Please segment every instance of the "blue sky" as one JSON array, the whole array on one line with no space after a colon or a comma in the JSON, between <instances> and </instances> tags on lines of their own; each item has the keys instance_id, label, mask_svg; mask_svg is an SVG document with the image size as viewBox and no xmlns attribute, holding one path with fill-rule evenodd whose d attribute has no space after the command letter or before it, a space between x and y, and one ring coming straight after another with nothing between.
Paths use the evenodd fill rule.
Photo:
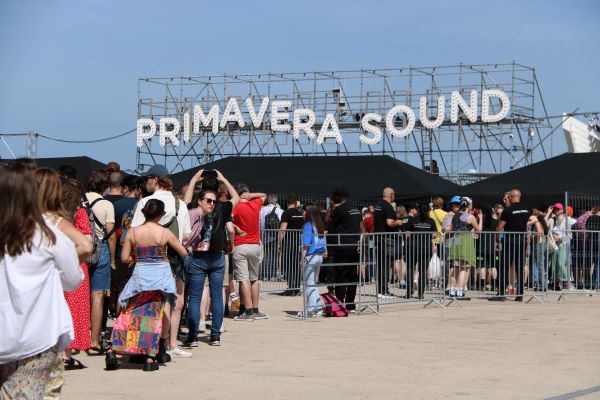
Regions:
<instances>
[{"instance_id":1,"label":"blue sky","mask_svg":"<svg viewBox=\"0 0 600 400\"><path fill-rule=\"evenodd\" d=\"M0 133L34 130L49 136L70 139L87 139L111 136L136 127L137 77L289 71L443 65L466 63L489 63L517 61L535 67L549 113L554 115L580 107L581 111L600 111L600 1L504 1L500 2L458 1L403 2L397 1L241 1L217 2L195 1L60 1L3 1L0 7ZM131 136L110 142L90 145L61 144L39 139L39 157L86 155L102 161L117 160L126 168L135 165L135 136ZM17 155L25 154L25 139L19 138L8 141ZM565 148L562 136L558 136L558 153ZM0 142L0 157L11 156Z\"/></svg>"}]
</instances>

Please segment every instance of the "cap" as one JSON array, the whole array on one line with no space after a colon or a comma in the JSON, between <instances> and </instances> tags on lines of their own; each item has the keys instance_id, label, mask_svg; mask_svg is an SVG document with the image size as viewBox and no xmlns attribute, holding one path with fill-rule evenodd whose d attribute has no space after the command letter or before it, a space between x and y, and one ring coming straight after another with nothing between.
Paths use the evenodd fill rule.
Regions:
<instances>
[{"instance_id":1,"label":"cap","mask_svg":"<svg viewBox=\"0 0 600 400\"><path fill-rule=\"evenodd\" d=\"M461 198L460 196L456 195L451 198L451 200L447 203L450 204L455 203L460 204Z\"/></svg>"},{"instance_id":2,"label":"cap","mask_svg":"<svg viewBox=\"0 0 600 400\"><path fill-rule=\"evenodd\" d=\"M343 197L349 197L349 193L347 189L344 187L336 187L333 192L333 195L337 195Z\"/></svg>"},{"instance_id":3,"label":"cap","mask_svg":"<svg viewBox=\"0 0 600 400\"><path fill-rule=\"evenodd\" d=\"M553 206L553 208L559 209L564 211L564 208L562 204L560 203L555 203Z\"/></svg>"},{"instance_id":4,"label":"cap","mask_svg":"<svg viewBox=\"0 0 600 400\"><path fill-rule=\"evenodd\" d=\"M460 200L460 204L463 205L472 205L473 203L472 199L469 197L462 197Z\"/></svg>"},{"instance_id":5,"label":"cap","mask_svg":"<svg viewBox=\"0 0 600 400\"><path fill-rule=\"evenodd\" d=\"M150 176L150 175L162 178L168 175L169 175L169 171L167 169L164 165L157 164L151 167L150 167L148 171L147 171L142 175L146 176Z\"/></svg>"}]
</instances>

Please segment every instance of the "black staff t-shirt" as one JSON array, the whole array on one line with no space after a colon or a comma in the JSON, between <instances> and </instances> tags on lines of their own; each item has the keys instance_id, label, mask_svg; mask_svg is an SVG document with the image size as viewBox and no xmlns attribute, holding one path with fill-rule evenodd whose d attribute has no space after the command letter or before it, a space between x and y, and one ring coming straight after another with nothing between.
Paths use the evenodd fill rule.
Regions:
<instances>
[{"instance_id":1,"label":"black staff t-shirt","mask_svg":"<svg viewBox=\"0 0 600 400\"><path fill-rule=\"evenodd\" d=\"M397 227L389 227L386 222L387 218L388 219L396 220L396 214L391 204L385 200L381 200L375 205L374 218L374 232L393 232L397 231Z\"/></svg>"},{"instance_id":2,"label":"black staff t-shirt","mask_svg":"<svg viewBox=\"0 0 600 400\"><path fill-rule=\"evenodd\" d=\"M289 208L284 211L281 217L281 223L287 223L287 229L299 230L303 228L304 222L304 216L302 211L295 207Z\"/></svg>"},{"instance_id":3,"label":"black staff t-shirt","mask_svg":"<svg viewBox=\"0 0 600 400\"><path fill-rule=\"evenodd\" d=\"M433 232L437 230L435 223L431 218L427 217L423 220L419 218L413 217L408 219L406 226L406 231L413 232Z\"/></svg>"},{"instance_id":4,"label":"black staff t-shirt","mask_svg":"<svg viewBox=\"0 0 600 400\"><path fill-rule=\"evenodd\" d=\"M360 234L360 225L362 221L362 216L359 210L348 203L344 202L337 206L332 212L330 216L330 226L328 227L329 233L336 234L340 234L339 239L339 243L337 237L333 238L334 243L347 244L355 244L359 241L360 237L359 235L347 235L350 234Z\"/></svg>"},{"instance_id":5,"label":"black staff t-shirt","mask_svg":"<svg viewBox=\"0 0 600 400\"><path fill-rule=\"evenodd\" d=\"M504 228L505 232L527 232L527 223L531 215L531 211L519 203L516 203L504 209L499 220L507 222Z\"/></svg>"}]
</instances>

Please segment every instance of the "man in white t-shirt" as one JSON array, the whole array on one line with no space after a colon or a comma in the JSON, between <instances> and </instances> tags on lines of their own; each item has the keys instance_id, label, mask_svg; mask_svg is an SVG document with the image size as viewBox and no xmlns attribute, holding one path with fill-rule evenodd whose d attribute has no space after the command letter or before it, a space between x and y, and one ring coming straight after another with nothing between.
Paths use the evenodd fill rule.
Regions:
<instances>
[{"instance_id":1,"label":"man in white t-shirt","mask_svg":"<svg viewBox=\"0 0 600 400\"><path fill-rule=\"evenodd\" d=\"M135 210L131 226L136 227L141 225L145 222L145 218L141 211L149 199L156 199L162 201L165 206L165 214L158 223L166 227L177 222L178 227L177 235L181 243L187 240L191 233L190 221L187 206L183 201L175 197L172 192L172 181L167 178L168 171L163 165L154 165L145 174L148 178L145 186L152 194L139 200ZM163 322L163 334L161 338L157 360L162 363L170 361L170 356L185 357L191 357L192 353L183 351L178 345L177 336L184 300L184 291L185 287L183 266L180 260L176 260L169 255L170 262L176 279L177 297L175 306L171 308L168 302L165 308L165 318Z\"/></svg>"},{"instance_id":2,"label":"man in white t-shirt","mask_svg":"<svg viewBox=\"0 0 600 400\"><path fill-rule=\"evenodd\" d=\"M93 170L90 175L86 184L86 192L84 200L92 208L95 234L102 242L99 257L97 263L88 265L90 278L91 300L91 346L87 354L101 354L100 334L105 321L103 322L104 298L111 288L111 269L115 269L116 243L114 232L114 225L115 221L113 204L102 197L101 193L105 191L108 186L108 173L103 170Z\"/></svg>"},{"instance_id":3,"label":"man in white t-shirt","mask_svg":"<svg viewBox=\"0 0 600 400\"><path fill-rule=\"evenodd\" d=\"M263 246L263 263L260 275L260 279L265 280L275 279L277 275L277 265L279 257L277 250L277 240L279 233L279 226L283 212L282 208L277 204L278 198L275 194L267 195L267 205L261 208L259 215L259 222L261 234L261 239Z\"/></svg>"}]
</instances>

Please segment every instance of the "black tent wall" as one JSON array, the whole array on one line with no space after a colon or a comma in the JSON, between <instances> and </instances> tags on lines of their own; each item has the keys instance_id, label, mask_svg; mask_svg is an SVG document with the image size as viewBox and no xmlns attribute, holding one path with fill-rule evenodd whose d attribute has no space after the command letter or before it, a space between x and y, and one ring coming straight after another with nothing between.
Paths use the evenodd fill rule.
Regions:
<instances>
[{"instance_id":1,"label":"black tent wall","mask_svg":"<svg viewBox=\"0 0 600 400\"><path fill-rule=\"evenodd\" d=\"M249 185L251 190L269 193L285 194L290 192L310 196L330 197L333 189L338 186L346 187L350 193L351 200L374 201L380 198L383 188L388 185L395 189L397 199L405 201L429 200L432 195L440 194L446 197L454 194L459 190L460 186L388 156L313 156L307 157L298 156L294 157L229 157L171 175L176 189L188 183L198 169L219 169L232 183L243 182Z\"/></svg>"},{"instance_id":2,"label":"black tent wall","mask_svg":"<svg viewBox=\"0 0 600 400\"><path fill-rule=\"evenodd\" d=\"M500 203L504 193L512 189L518 189L523 193L522 203L532 207L543 204L549 205L558 202L565 203L565 192L590 194L600 196L600 153L581 153L577 154L567 153L562 155L555 157L514 170L465 186L461 190L461 194L473 197L475 201L483 202L487 204Z\"/></svg>"}]
</instances>

